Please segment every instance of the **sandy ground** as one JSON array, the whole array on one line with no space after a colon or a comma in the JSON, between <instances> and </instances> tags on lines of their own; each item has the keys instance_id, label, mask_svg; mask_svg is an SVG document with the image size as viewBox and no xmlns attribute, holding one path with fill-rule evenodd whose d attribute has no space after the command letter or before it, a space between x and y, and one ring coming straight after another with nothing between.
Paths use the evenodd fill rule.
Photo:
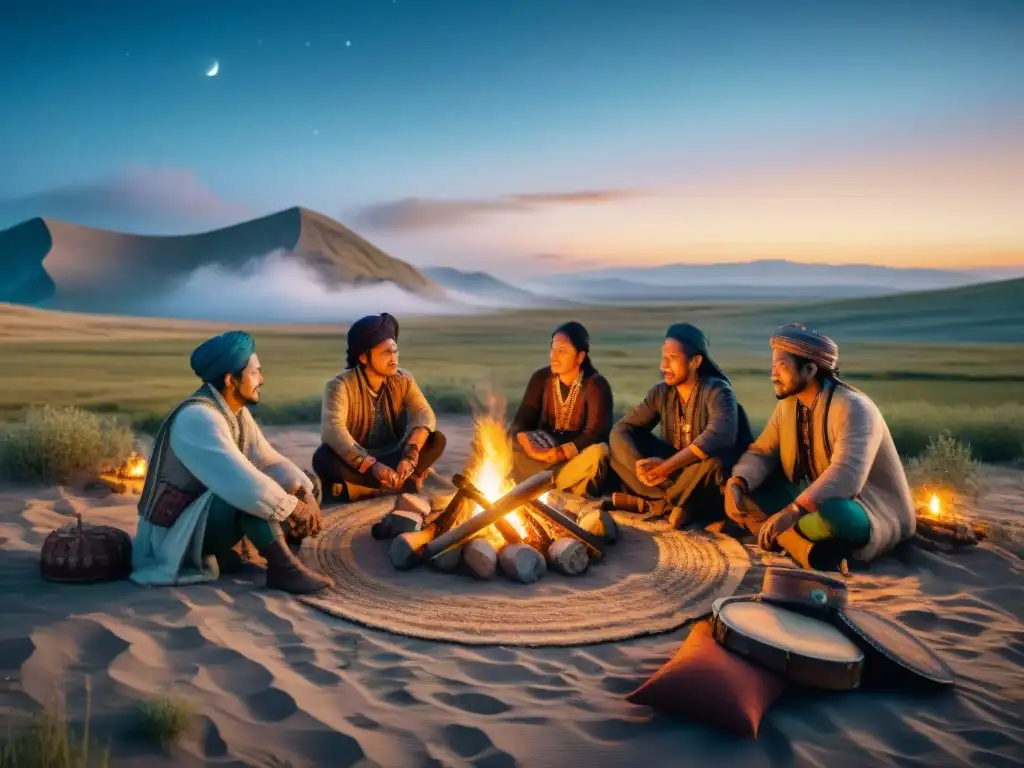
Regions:
<instances>
[{"instance_id":1,"label":"sandy ground","mask_svg":"<svg viewBox=\"0 0 1024 768\"><path fill-rule=\"evenodd\" d=\"M1020 765L1024 758L1024 561L989 543L952 556L914 549L882 561L850 582L856 601L904 623L950 661L960 679L956 691L936 696L862 691L838 695L788 693L767 713L758 742L745 742L626 703L624 697L673 654L688 630L652 638L574 649L465 648L408 639L363 629L323 615L283 594L262 590L258 574L190 588L143 589L127 582L78 587L45 583L38 576L38 551L45 536L80 511L88 522L112 524L134 532L135 510L133 498L71 488L0 490L0 721L19 722L40 706L64 699L73 718L83 715L85 677L91 678L94 734L113 743L113 765L249 765L514 766L749 766ZM134 704L167 691L193 698L201 713L195 728L176 746L162 754L132 734ZM995 520L1015 517L1024 503L1024 471L988 468L979 512ZM313 429L273 429L267 434L287 454L304 466L317 440ZM465 422L447 422L450 450L439 468L444 475L460 469L468 442ZM762 575L754 567L742 591L756 589Z\"/></svg>"}]
</instances>

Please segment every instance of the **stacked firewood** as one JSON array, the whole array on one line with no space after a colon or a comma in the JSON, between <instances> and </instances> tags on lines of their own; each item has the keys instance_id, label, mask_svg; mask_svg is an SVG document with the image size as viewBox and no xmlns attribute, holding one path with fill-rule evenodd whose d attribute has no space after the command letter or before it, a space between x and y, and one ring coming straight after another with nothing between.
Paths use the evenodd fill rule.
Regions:
<instances>
[{"instance_id":1,"label":"stacked firewood","mask_svg":"<svg viewBox=\"0 0 1024 768\"><path fill-rule=\"evenodd\" d=\"M382 537L393 538L389 551L391 562L397 569L408 570L425 563L442 572L464 571L481 580L491 580L499 571L512 580L523 583L535 583L550 569L570 577L584 573L592 560L604 558L606 547L618 538L614 520L606 510L597 510L576 519L553 508L538 498L553 487L552 472L542 472L526 480L492 503L463 475L455 475L452 479L457 491L443 510L420 516L421 523L417 525L416 516L398 508L380 523ZM520 525L514 525L506 516L516 512ZM406 515L407 523L389 520L396 515Z\"/></svg>"},{"instance_id":2,"label":"stacked firewood","mask_svg":"<svg viewBox=\"0 0 1024 768\"><path fill-rule=\"evenodd\" d=\"M932 505L918 507L917 515L915 543L924 548L936 551L951 552L962 547L976 545L989 536L990 528L988 524L971 520L954 511L939 510L937 501L933 500Z\"/></svg>"}]
</instances>

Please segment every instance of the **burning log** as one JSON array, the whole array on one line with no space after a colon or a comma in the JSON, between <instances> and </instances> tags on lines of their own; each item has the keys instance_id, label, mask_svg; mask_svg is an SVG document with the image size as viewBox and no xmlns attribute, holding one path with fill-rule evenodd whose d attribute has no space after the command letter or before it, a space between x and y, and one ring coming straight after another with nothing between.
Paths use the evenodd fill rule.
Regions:
<instances>
[{"instance_id":1,"label":"burning log","mask_svg":"<svg viewBox=\"0 0 1024 768\"><path fill-rule=\"evenodd\" d=\"M451 529L462 516L462 510L469 507L472 502L467 497L464 491L457 489L455 494L449 501L445 508L440 514L436 516L432 522L435 524L438 535L444 534Z\"/></svg>"},{"instance_id":2,"label":"burning log","mask_svg":"<svg viewBox=\"0 0 1024 768\"><path fill-rule=\"evenodd\" d=\"M538 499L534 498L528 502L530 510L539 514L557 528L585 544L593 557L600 558L605 554L603 542L569 518Z\"/></svg>"},{"instance_id":3,"label":"burning log","mask_svg":"<svg viewBox=\"0 0 1024 768\"><path fill-rule=\"evenodd\" d=\"M548 532L546 528L529 507L523 507L519 509L519 514L524 526L530 532L530 544L543 553L546 553L554 541L554 539Z\"/></svg>"},{"instance_id":4,"label":"burning log","mask_svg":"<svg viewBox=\"0 0 1024 768\"><path fill-rule=\"evenodd\" d=\"M577 539L570 537L563 537L554 542L547 550L547 559L552 568L561 574L570 576L582 574L587 568L589 564L589 558L586 545Z\"/></svg>"},{"instance_id":5,"label":"burning log","mask_svg":"<svg viewBox=\"0 0 1024 768\"><path fill-rule=\"evenodd\" d=\"M421 555L423 547L435 536L436 525L430 525L418 531L403 533L394 538L389 548L389 557L394 567L400 570L408 570L416 566L422 559Z\"/></svg>"},{"instance_id":6,"label":"burning log","mask_svg":"<svg viewBox=\"0 0 1024 768\"><path fill-rule=\"evenodd\" d=\"M453 484L470 500L480 506L481 510L486 511L492 506L490 501L465 477L459 473L452 477ZM507 543L512 544L524 543L523 538L511 523L504 516L493 523Z\"/></svg>"},{"instance_id":7,"label":"burning log","mask_svg":"<svg viewBox=\"0 0 1024 768\"><path fill-rule=\"evenodd\" d=\"M432 559L463 544L475 535L513 511L554 487L554 472L544 471L534 475L517 485L487 509L469 519L428 543L425 548L425 556Z\"/></svg>"},{"instance_id":8,"label":"burning log","mask_svg":"<svg viewBox=\"0 0 1024 768\"><path fill-rule=\"evenodd\" d=\"M544 557L535 549L524 544L510 544L502 549L498 556L498 561L503 573L510 579L523 583L534 583L544 576L547 570L547 566Z\"/></svg>"},{"instance_id":9,"label":"burning log","mask_svg":"<svg viewBox=\"0 0 1024 768\"><path fill-rule=\"evenodd\" d=\"M485 537L479 536L470 541L463 549L463 562L478 580L489 580L493 578L497 570L498 552Z\"/></svg>"}]
</instances>

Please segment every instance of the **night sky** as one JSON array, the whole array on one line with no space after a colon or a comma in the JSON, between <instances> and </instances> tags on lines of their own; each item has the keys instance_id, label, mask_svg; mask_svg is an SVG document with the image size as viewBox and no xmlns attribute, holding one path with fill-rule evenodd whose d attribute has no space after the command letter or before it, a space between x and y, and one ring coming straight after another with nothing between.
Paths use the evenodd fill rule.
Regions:
<instances>
[{"instance_id":1,"label":"night sky","mask_svg":"<svg viewBox=\"0 0 1024 768\"><path fill-rule=\"evenodd\" d=\"M398 257L417 263L503 270L515 258L542 272L598 265L777 258L938 266L1024 266L1024 0L751 2L663 0L348 0L269 2L98 0L92 3L2 0L0 26L0 228L37 214L140 233L197 232L300 204L336 218ZM219 74L204 75L217 60Z\"/></svg>"}]
</instances>

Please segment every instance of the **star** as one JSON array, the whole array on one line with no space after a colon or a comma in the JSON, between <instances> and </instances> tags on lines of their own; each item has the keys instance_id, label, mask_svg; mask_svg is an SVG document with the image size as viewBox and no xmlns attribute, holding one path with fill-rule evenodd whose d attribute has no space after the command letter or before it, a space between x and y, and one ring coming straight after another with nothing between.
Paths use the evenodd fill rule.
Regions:
<instances>
[{"instance_id":1,"label":"star","mask_svg":"<svg viewBox=\"0 0 1024 768\"><path fill-rule=\"evenodd\" d=\"M258 45L262 45L263 43L263 39L261 38L255 40Z\"/></svg>"},{"instance_id":2,"label":"star","mask_svg":"<svg viewBox=\"0 0 1024 768\"><path fill-rule=\"evenodd\" d=\"M351 42L350 40L346 40L346 44L345 42L346 47L351 47Z\"/></svg>"},{"instance_id":3,"label":"star","mask_svg":"<svg viewBox=\"0 0 1024 768\"><path fill-rule=\"evenodd\" d=\"M316 128L315 127L312 131L312 132L314 136L318 136L319 134L319 130Z\"/></svg>"},{"instance_id":4,"label":"star","mask_svg":"<svg viewBox=\"0 0 1024 768\"><path fill-rule=\"evenodd\" d=\"M305 47L311 47L311 43L310 41L306 41L305 43Z\"/></svg>"}]
</instances>

